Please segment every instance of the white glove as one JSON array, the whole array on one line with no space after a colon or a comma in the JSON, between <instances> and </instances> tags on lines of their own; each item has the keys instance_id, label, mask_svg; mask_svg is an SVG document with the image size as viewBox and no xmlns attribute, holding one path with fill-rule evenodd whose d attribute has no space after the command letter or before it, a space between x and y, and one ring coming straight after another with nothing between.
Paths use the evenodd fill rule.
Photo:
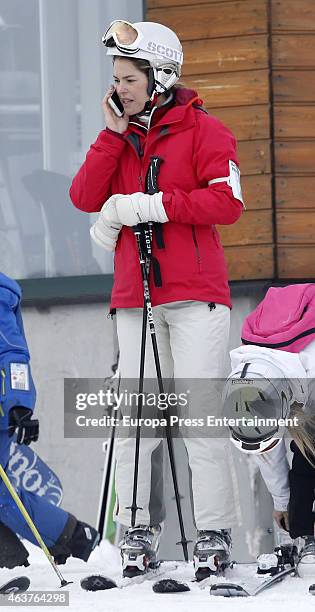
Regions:
<instances>
[{"instance_id":1,"label":"white glove","mask_svg":"<svg viewBox=\"0 0 315 612\"><path fill-rule=\"evenodd\" d=\"M101 212L98 219L90 229L90 234L95 243L109 251L114 251L118 237L120 231L122 226L120 223L110 222L106 222L102 216Z\"/></svg>"},{"instance_id":2,"label":"white glove","mask_svg":"<svg viewBox=\"0 0 315 612\"><path fill-rule=\"evenodd\" d=\"M166 214L162 201L163 192L159 192L151 195L139 192L128 195L116 194L110 197L105 203L102 209L101 214L104 220L108 222L120 223L131 227L140 223L145 223L149 221L165 223L169 220Z\"/></svg>"}]
</instances>

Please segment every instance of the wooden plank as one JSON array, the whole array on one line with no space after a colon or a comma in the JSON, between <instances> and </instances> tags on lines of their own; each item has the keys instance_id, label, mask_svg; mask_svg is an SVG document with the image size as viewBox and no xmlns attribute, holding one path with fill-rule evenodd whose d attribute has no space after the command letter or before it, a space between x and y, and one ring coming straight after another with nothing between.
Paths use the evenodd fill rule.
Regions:
<instances>
[{"instance_id":1,"label":"wooden plank","mask_svg":"<svg viewBox=\"0 0 315 612\"><path fill-rule=\"evenodd\" d=\"M279 209L290 209L311 208L315 209L315 177L309 177L301 176L303 177L289 176L277 176L275 181L276 189L276 207Z\"/></svg>"},{"instance_id":2,"label":"wooden plank","mask_svg":"<svg viewBox=\"0 0 315 612\"><path fill-rule=\"evenodd\" d=\"M168 8L175 6L183 6L188 5L193 6L203 4L209 4L212 2L217 4L219 1L221 5L223 1L224 2L230 2L230 0L150 0L146 0L146 6L147 10L151 9L162 8ZM247 0L245 0L238 0L243 2Z\"/></svg>"},{"instance_id":3,"label":"wooden plank","mask_svg":"<svg viewBox=\"0 0 315 612\"><path fill-rule=\"evenodd\" d=\"M264 175L242 176L241 181L242 191L244 200L247 210L267 209L272 207L271 177L271 175Z\"/></svg>"},{"instance_id":4,"label":"wooden plank","mask_svg":"<svg viewBox=\"0 0 315 612\"><path fill-rule=\"evenodd\" d=\"M274 67L296 67L315 68L315 33L303 35L302 34L278 35L273 35L272 40L272 63Z\"/></svg>"},{"instance_id":5,"label":"wooden plank","mask_svg":"<svg viewBox=\"0 0 315 612\"><path fill-rule=\"evenodd\" d=\"M232 37L216 39L196 40L184 42L183 47L184 56L183 75L190 75L207 73L228 72L257 69L262 68L268 68L268 40L266 35L260 35L256 36Z\"/></svg>"},{"instance_id":6,"label":"wooden plank","mask_svg":"<svg viewBox=\"0 0 315 612\"><path fill-rule=\"evenodd\" d=\"M276 138L315 138L315 106L298 106L274 105L274 133Z\"/></svg>"},{"instance_id":7,"label":"wooden plank","mask_svg":"<svg viewBox=\"0 0 315 612\"><path fill-rule=\"evenodd\" d=\"M225 247L225 254L228 266L229 280L243 280L266 279L274 278L274 270L273 245L257 245L253 246Z\"/></svg>"},{"instance_id":8,"label":"wooden plank","mask_svg":"<svg viewBox=\"0 0 315 612\"><path fill-rule=\"evenodd\" d=\"M279 278L301 279L312 279L315 281L315 246L287 246L285 247L279 246L277 250L278 268L278 274Z\"/></svg>"},{"instance_id":9,"label":"wooden plank","mask_svg":"<svg viewBox=\"0 0 315 612\"><path fill-rule=\"evenodd\" d=\"M296 103L315 102L315 70L291 70L281 71L275 70L273 73L274 102L287 102Z\"/></svg>"},{"instance_id":10,"label":"wooden plank","mask_svg":"<svg viewBox=\"0 0 315 612\"><path fill-rule=\"evenodd\" d=\"M267 70L259 70L255 71L250 71L230 73L225 73L194 76L187 76L182 80L183 84L190 88L197 90L199 95L204 100L206 108L229 107L242 106L258 104L267 104L269 101L269 82Z\"/></svg>"},{"instance_id":11,"label":"wooden plank","mask_svg":"<svg viewBox=\"0 0 315 612\"><path fill-rule=\"evenodd\" d=\"M264 174L268 174L271 172L270 151L270 140L258 140L256 141L238 142L238 156L242 175Z\"/></svg>"},{"instance_id":12,"label":"wooden plank","mask_svg":"<svg viewBox=\"0 0 315 612\"><path fill-rule=\"evenodd\" d=\"M277 231L277 242L280 244L315 244L315 209L311 210L303 211L284 211L277 213L276 217ZM314 270L315 268L315 261L314 263Z\"/></svg>"},{"instance_id":13,"label":"wooden plank","mask_svg":"<svg viewBox=\"0 0 315 612\"><path fill-rule=\"evenodd\" d=\"M250 34L267 33L268 29L267 8L267 4L266 0L244 0L241 2L199 4L198 9L191 5L176 7L166 7L147 10L147 20L162 23L175 31L181 41L243 35Z\"/></svg>"},{"instance_id":14,"label":"wooden plank","mask_svg":"<svg viewBox=\"0 0 315 612\"><path fill-rule=\"evenodd\" d=\"M220 119L234 134L238 141L244 140L265 139L270 138L270 126L269 105L265 104L266 105L259 105L242 107L220 108L208 108L209 113Z\"/></svg>"},{"instance_id":15,"label":"wooden plank","mask_svg":"<svg viewBox=\"0 0 315 612\"><path fill-rule=\"evenodd\" d=\"M314 0L273 0L271 3L271 15L272 31L315 31L315 4Z\"/></svg>"},{"instance_id":16,"label":"wooden plank","mask_svg":"<svg viewBox=\"0 0 315 612\"><path fill-rule=\"evenodd\" d=\"M314 162L315 156L315 140L313 141L303 140L299 141L274 142L275 161L276 173L306 174L314 174L315 170Z\"/></svg>"},{"instance_id":17,"label":"wooden plank","mask_svg":"<svg viewBox=\"0 0 315 612\"><path fill-rule=\"evenodd\" d=\"M217 226L222 242L224 246L248 245L261 244L271 244L273 239L272 218L272 210L259 210L255 211L251 210L245 210L236 224L225 226Z\"/></svg>"}]
</instances>

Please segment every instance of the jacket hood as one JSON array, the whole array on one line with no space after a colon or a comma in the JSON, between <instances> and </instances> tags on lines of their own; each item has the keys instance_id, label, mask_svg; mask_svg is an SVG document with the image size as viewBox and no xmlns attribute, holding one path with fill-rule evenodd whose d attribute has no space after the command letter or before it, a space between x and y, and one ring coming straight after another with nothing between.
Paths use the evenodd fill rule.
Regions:
<instances>
[{"instance_id":1,"label":"jacket hood","mask_svg":"<svg viewBox=\"0 0 315 612\"><path fill-rule=\"evenodd\" d=\"M204 101L200 98L199 98L198 94L195 90L182 87L176 87L175 85L174 89L175 99L175 104L181 106L185 106L190 103L193 99L196 104L202 106Z\"/></svg>"}]
</instances>

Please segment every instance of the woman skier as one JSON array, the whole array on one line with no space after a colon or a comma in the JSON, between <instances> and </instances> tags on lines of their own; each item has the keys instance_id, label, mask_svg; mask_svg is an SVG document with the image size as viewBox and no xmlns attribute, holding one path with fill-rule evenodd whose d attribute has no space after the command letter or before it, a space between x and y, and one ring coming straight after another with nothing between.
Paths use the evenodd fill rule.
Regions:
<instances>
[{"instance_id":1,"label":"woman skier","mask_svg":"<svg viewBox=\"0 0 315 612\"><path fill-rule=\"evenodd\" d=\"M112 60L114 85L105 94L103 105L106 126L90 149L71 186L70 195L75 206L88 213L102 211L91 230L93 239L106 249L115 251L114 285L111 298L111 313L116 312L120 355L119 367L122 379L138 379L139 371L143 299L143 286L136 239L132 228L140 223L153 222L152 265L149 284L163 379L179 380L222 378L228 343L231 304L225 258L215 224L229 225L237 221L243 210L235 137L215 118L207 114L196 92L176 85L181 73L183 55L180 41L173 31L158 23L142 22L133 24L120 20L112 23L102 39ZM192 477L195 522L198 531L194 554L196 577L202 578L217 570L219 565L228 562L231 544L230 528L236 523L232 484L226 440L188 435L185 440ZM128 527L121 548L124 576L144 572L155 563L163 516L153 520L149 509L152 455L161 441L151 436L141 438L139 461L137 522L132 527L130 506L132 501L135 440L131 437L118 440L116 476L117 507L115 519ZM197 402L190 401L189 416L205 416L215 409L210 407L209 390L206 384ZM152 155L161 159L157 193L146 194L146 178ZM156 378L153 354L147 337L145 379Z\"/></svg>"}]
</instances>

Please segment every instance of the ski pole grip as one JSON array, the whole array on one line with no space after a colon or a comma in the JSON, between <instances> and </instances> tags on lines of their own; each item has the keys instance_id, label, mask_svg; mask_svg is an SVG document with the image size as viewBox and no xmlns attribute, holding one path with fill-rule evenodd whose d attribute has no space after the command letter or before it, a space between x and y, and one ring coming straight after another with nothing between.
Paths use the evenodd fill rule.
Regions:
<instances>
[{"instance_id":1,"label":"ski pole grip","mask_svg":"<svg viewBox=\"0 0 315 612\"><path fill-rule=\"evenodd\" d=\"M161 164L164 160L158 156L150 156L150 163L146 177L146 193L151 195L159 191L157 180L159 173ZM135 234L140 232L141 228L143 230L147 224L140 223L132 227L132 230Z\"/></svg>"},{"instance_id":2,"label":"ski pole grip","mask_svg":"<svg viewBox=\"0 0 315 612\"><path fill-rule=\"evenodd\" d=\"M151 195L159 191L157 180L159 173L161 164L164 160L158 156L150 156L150 165L148 169L146 180L146 192Z\"/></svg>"}]
</instances>

